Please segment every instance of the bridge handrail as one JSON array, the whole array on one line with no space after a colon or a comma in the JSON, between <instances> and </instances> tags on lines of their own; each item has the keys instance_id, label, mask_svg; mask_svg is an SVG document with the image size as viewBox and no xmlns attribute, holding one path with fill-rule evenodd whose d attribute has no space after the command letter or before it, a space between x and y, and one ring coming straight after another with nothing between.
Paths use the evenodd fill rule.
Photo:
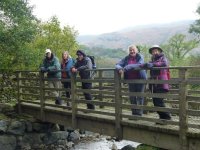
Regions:
<instances>
[{"instance_id":1,"label":"bridge handrail","mask_svg":"<svg viewBox=\"0 0 200 150\"><path fill-rule=\"evenodd\" d=\"M187 88L188 84L200 84L200 78L189 78L186 74L189 70L200 69L200 66L187 66L185 67L156 67L151 69L164 69L166 68L178 70L178 78L174 79L173 78L167 81L165 80L149 80L151 79L143 80L125 80L121 78L116 69L112 68L101 68L87 71L96 71L98 75L93 79L86 79L82 80L79 78L77 78L73 75L71 79L55 79L64 82L70 81L72 84L71 90L72 96L70 101L72 102L72 117L73 127L76 127L76 119L77 111L81 110L83 109L78 107L78 103L89 103L98 105L102 105L106 103L108 106L113 108L115 113L115 118L116 132L118 137L122 136L121 122L123 117L127 116L126 114L122 113L122 109L139 108L137 109L144 108L144 110L163 111L168 111L179 115L179 121L168 121L174 124L179 124L179 129L180 141L183 146L187 143L187 133L189 127L200 127L194 124L188 123L188 115L199 116L199 111L189 109L188 104L197 104L199 96L192 96L187 93L193 93L191 92L198 94L198 91L192 91ZM45 100L48 96L44 95L46 90L50 90L69 91L65 89L55 89L45 87L46 82L50 80L56 80L54 79L47 79L43 73L36 71L24 71L16 71L17 76L18 104L19 113L21 109L20 103L24 102L22 95L31 96L32 93L23 93L23 88L31 88L35 89L39 88L40 93L38 93L41 107L40 108L41 118L45 119L44 113L45 107L49 105L54 106L51 104L47 104ZM163 94L147 93L127 92L127 87L122 87L122 84L126 84L129 83L140 83L151 84L153 83L160 84L166 83L179 85L177 91L179 95L170 93L162 95ZM130 96L134 95L146 97L156 97L169 98L174 100L179 104L179 108L173 108L175 109L154 107L135 105L128 105L123 103L122 101L126 97ZM84 102L83 100L77 99L77 94L82 93L80 92L85 92L97 94L99 97L99 101ZM87 82L97 83L98 87L92 90L80 89L78 85L82 81ZM115 97L115 102L111 104L105 102L101 102L101 99L106 96L102 94L108 94L108 97ZM21 84L27 80L32 80L32 82L39 81L38 85L25 85ZM36 78L28 77L22 77L23 73L27 74L30 73L35 73L39 75ZM103 72L107 71L113 72L113 77L104 77ZM103 83L110 83L110 85L104 89ZM136 116L131 116L127 115L131 118L139 118ZM94 113L102 113L95 110ZM152 118L146 120L157 120ZM38 96L34 93L32 96ZM64 71L63 69L58 71ZM54 107L60 107L59 105ZM90 111L89 109L84 111ZM145 121L145 118L141 119ZM107 114L110 115L109 111Z\"/></svg>"}]
</instances>

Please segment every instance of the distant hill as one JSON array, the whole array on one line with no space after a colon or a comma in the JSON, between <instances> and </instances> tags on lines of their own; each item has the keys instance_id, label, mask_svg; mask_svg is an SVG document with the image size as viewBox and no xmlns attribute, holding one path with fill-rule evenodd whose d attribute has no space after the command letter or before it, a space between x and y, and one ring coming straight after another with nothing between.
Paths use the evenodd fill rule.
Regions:
<instances>
[{"instance_id":1,"label":"distant hill","mask_svg":"<svg viewBox=\"0 0 200 150\"><path fill-rule=\"evenodd\" d=\"M97 35L93 35L79 36L77 39L78 43L90 47L94 47L113 48L120 48L125 49L131 44L146 44L144 45L161 44L166 43L169 38L176 34L185 34L189 39L193 37L194 36L188 33L188 32L190 25L195 21L193 20L188 20L186 21L174 22L166 24L156 24L141 26L125 28L125 29L119 31Z\"/></svg>"}]
</instances>

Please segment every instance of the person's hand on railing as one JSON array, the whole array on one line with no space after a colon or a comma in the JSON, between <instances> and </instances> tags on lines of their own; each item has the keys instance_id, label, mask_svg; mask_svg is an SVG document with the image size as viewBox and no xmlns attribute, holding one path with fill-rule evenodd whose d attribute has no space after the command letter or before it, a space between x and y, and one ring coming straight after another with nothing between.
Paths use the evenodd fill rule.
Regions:
<instances>
[{"instance_id":1,"label":"person's hand on railing","mask_svg":"<svg viewBox=\"0 0 200 150\"><path fill-rule=\"evenodd\" d=\"M154 65L152 64L154 63L145 63L141 65L140 66L140 67L145 68L151 69Z\"/></svg>"},{"instance_id":2,"label":"person's hand on railing","mask_svg":"<svg viewBox=\"0 0 200 150\"><path fill-rule=\"evenodd\" d=\"M117 72L119 72L119 74L123 74L124 70L123 72L123 69L121 69Z\"/></svg>"},{"instance_id":3,"label":"person's hand on railing","mask_svg":"<svg viewBox=\"0 0 200 150\"><path fill-rule=\"evenodd\" d=\"M77 71L77 69L75 68L73 68L71 69L72 73L76 73Z\"/></svg>"},{"instance_id":4,"label":"person's hand on railing","mask_svg":"<svg viewBox=\"0 0 200 150\"><path fill-rule=\"evenodd\" d=\"M153 63L147 63L147 68L152 68L154 66Z\"/></svg>"}]
</instances>

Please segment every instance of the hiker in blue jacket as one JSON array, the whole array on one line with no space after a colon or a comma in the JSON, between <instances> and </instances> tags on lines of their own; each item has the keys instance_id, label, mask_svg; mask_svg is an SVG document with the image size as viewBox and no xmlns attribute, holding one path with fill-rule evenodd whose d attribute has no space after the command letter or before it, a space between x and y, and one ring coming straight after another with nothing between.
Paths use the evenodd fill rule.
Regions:
<instances>
[{"instance_id":1,"label":"hiker in blue jacket","mask_svg":"<svg viewBox=\"0 0 200 150\"><path fill-rule=\"evenodd\" d=\"M72 57L70 56L68 51L64 51L62 54L62 58L61 65L62 73L61 75L62 79L70 79L71 77L71 69L74 64L74 61ZM62 82L63 85L65 89L71 89L71 83L70 81L68 82ZM66 97L69 98L70 98L70 96L71 92L67 91L66 92ZM67 106L70 106L70 104L71 103L67 102Z\"/></svg>"}]
</instances>

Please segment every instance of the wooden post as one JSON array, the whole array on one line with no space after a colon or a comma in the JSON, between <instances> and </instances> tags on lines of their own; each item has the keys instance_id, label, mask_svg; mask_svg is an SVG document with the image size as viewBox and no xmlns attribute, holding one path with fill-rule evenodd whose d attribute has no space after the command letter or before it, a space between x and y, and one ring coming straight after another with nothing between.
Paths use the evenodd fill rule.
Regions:
<instances>
[{"instance_id":1,"label":"wooden post","mask_svg":"<svg viewBox=\"0 0 200 150\"><path fill-rule=\"evenodd\" d=\"M180 97L179 102L179 130L180 146L180 150L187 150L188 148L187 132L188 130L188 109L187 94L188 90L187 92L186 74L186 71L188 70L184 69L180 69L179 72L179 79L181 80L179 88L179 93Z\"/></svg>"},{"instance_id":2,"label":"wooden post","mask_svg":"<svg viewBox=\"0 0 200 150\"><path fill-rule=\"evenodd\" d=\"M18 112L20 115L22 111L21 110L21 97L22 89L20 87L22 84L21 79L20 81L21 76L21 72L17 72L17 88L18 94L17 98L18 106Z\"/></svg>"},{"instance_id":3,"label":"wooden post","mask_svg":"<svg viewBox=\"0 0 200 150\"><path fill-rule=\"evenodd\" d=\"M40 111L41 120L44 121L45 120L44 111L44 106L45 108L44 104L45 105L44 95L45 97L44 93L45 94L44 88L45 88L44 73L40 72L39 76L40 74L40 108L41 106Z\"/></svg>"},{"instance_id":4,"label":"wooden post","mask_svg":"<svg viewBox=\"0 0 200 150\"><path fill-rule=\"evenodd\" d=\"M114 70L114 74L115 88L115 124L116 136L118 139L122 139L123 137L122 132L121 121L122 117L121 116L122 112L122 108L121 106L122 102L121 91L121 77L119 73L118 74L118 70Z\"/></svg>"},{"instance_id":5,"label":"wooden post","mask_svg":"<svg viewBox=\"0 0 200 150\"><path fill-rule=\"evenodd\" d=\"M77 109L76 96L77 98L76 93L76 87L75 74L72 74L71 79L71 92L72 106L72 126L75 130L77 127L77 118L76 117Z\"/></svg>"},{"instance_id":6,"label":"wooden post","mask_svg":"<svg viewBox=\"0 0 200 150\"><path fill-rule=\"evenodd\" d=\"M103 80L102 79L103 75L103 71L101 70L99 70L99 79ZM99 82L99 90L102 90L103 88L103 83L101 82ZM103 101L103 94L101 92L99 95L99 100L102 101ZM104 106L102 105L100 105L99 108L104 108Z\"/></svg>"}]
</instances>

